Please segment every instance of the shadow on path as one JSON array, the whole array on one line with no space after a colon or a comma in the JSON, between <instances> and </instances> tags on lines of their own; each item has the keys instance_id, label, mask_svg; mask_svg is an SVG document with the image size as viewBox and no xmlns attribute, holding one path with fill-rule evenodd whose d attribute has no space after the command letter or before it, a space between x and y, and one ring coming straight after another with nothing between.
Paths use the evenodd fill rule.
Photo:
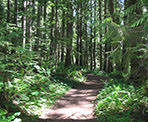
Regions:
<instances>
[{"instance_id":1,"label":"shadow on path","mask_svg":"<svg viewBox=\"0 0 148 122\"><path fill-rule=\"evenodd\" d=\"M79 85L76 89L72 89L69 91L62 97L58 100L57 100L55 105L51 108L46 108L43 110L39 120L35 121L38 122L97 122L95 117L94 114L94 103L93 101L95 100L99 90L105 85L100 81L101 77L90 74L87 75L87 80L86 82Z\"/></svg>"},{"instance_id":2,"label":"shadow on path","mask_svg":"<svg viewBox=\"0 0 148 122\"><path fill-rule=\"evenodd\" d=\"M44 119L40 119L36 122L97 122L95 118L93 119L82 120L78 120L66 119L61 120L63 119L57 119L51 120L53 119L48 119L42 120Z\"/></svg>"}]
</instances>

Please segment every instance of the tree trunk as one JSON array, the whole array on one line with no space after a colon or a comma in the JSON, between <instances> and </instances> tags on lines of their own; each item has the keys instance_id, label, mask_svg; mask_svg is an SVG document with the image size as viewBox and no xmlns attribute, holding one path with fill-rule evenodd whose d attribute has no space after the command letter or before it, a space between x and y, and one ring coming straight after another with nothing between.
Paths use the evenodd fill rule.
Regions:
<instances>
[{"instance_id":1,"label":"tree trunk","mask_svg":"<svg viewBox=\"0 0 148 122\"><path fill-rule=\"evenodd\" d=\"M53 46L54 40L54 33L53 35L54 29L54 23L53 25L54 17L54 6L52 6L51 9L51 18L50 19L51 25L50 30L51 28L50 35L50 40L51 38L50 47L50 59L54 58L53 57L53 53L54 47L53 49L54 44Z\"/></svg>"},{"instance_id":2,"label":"tree trunk","mask_svg":"<svg viewBox=\"0 0 148 122\"><path fill-rule=\"evenodd\" d=\"M41 25L41 17L42 11L42 7L40 2L38 2L38 5L37 12L38 10L37 15L37 35L38 39L36 40L35 49L37 52L39 50L40 44L39 46L41 35L40 27Z\"/></svg>"},{"instance_id":3,"label":"tree trunk","mask_svg":"<svg viewBox=\"0 0 148 122\"><path fill-rule=\"evenodd\" d=\"M109 9L110 15L114 21L113 12L114 14L114 0L110 0L108 6L109 4ZM108 58L108 72L113 72L113 65L111 59L112 58ZM109 51L111 51L112 50L111 43L109 43L108 50ZM111 39L110 41L112 41Z\"/></svg>"},{"instance_id":4,"label":"tree trunk","mask_svg":"<svg viewBox=\"0 0 148 122\"><path fill-rule=\"evenodd\" d=\"M104 59L104 71L107 72L108 66L108 61L107 58L108 60L107 56L108 57L107 53L108 45L106 40L105 44L105 48ZM108 18L107 17L106 15L107 13L107 0L104 1L104 7L105 5L104 10L104 16L105 14L104 19ZM105 33L107 33L107 27L105 27Z\"/></svg>"},{"instance_id":5,"label":"tree trunk","mask_svg":"<svg viewBox=\"0 0 148 122\"><path fill-rule=\"evenodd\" d=\"M94 66L93 66L95 70L96 68L96 25L94 25L94 36L93 49L93 58ZM96 23L97 19L96 20L97 17L97 13L96 15L97 9L96 11L97 7L97 2L95 0L94 5L94 20ZM101 51L101 53L102 53L102 52Z\"/></svg>"},{"instance_id":6,"label":"tree trunk","mask_svg":"<svg viewBox=\"0 0 148 122\"><path fill-rule=\"evenodd\" d=\"M77 49L76 54L76 65L80 65L80 53L79 55L80 51L80 16L79 18L80 14L80 5L78 2L77 9L77 40L76 47L77 47L76 51Z\"/></svg>"},{"instance_id":7,"label":"tree trunk","mask_svg":"<svg viewBox=\"0 0 148 122\"><path fill-rule=\"evenodd\" d=\"M26 46L26 17L23 13L22 18L22 23L23 37L23 48L27 47ZM22 12L25 13L26 9L26 1L24 0L22 0Z\"/></svg>"},{"instance_id":8,"label":"tree trunk","mask_svg":"<svg viewBox=\"0 0 148 122\"><path fill-rule=\"evenodd\" d=\"M73 20L72 22L73 16L72 1L70 1L72 0L68 1L67 6L68 9L67 14L67 38L68 40L66 49L66 53L65 66L70 66L71 64L71 57L72 45L73 31Z\"/></svg>"},{"instance_id":9,"label":"tree trunk","mask_svg":"<svg viewBox=\"0 0 148 122\"><path fill-rule=\"evenodd\" d=\"M80 7L80 26L79 30L80 28L79 33L80 31L79 35L80 37L79 36L80 40L80 66L83 66L83 51L82 38L82 23L83 25L82 20L82 2L81 0Z\"/></svg>"},{"instance_id":10,"label":"tree trunk","mask_svg":"<svg viewBox=\"0 0 148 122\"><path fill-rule=\"evenodd\" d=\"M10 0L7 0L7 23L11 22L10 21L10 3L11 5Z\"/></svg>"},{"instance_id":11,"label":"tree trunk","mask_svg":"<svg viewBox=\"0 0 148 122\"><path fill-rule=\"evenodd\" d=\"M65 32L65 10L63 8L63 12L62 25L62 37L61 50L61 62L65 61L64 60L64 46Z\"/></svg>"},{"instance_id":12,"label":"tree trunk","mask_svg":"<svg viewBox=\"0 0 148 122\"><path fill-rule=\"evenodd\" d=\"M103 52L102 47L102 43L101 45L102 41L102 28L100 28L100 70L101 72L103 68L102 61L102 50ZM99 0L99 14L100 26L102 23L102 7L101 0Z\"/></svg>"},{"instance_id":13,"label":"tree trunk","mask_svg":"<svg viewBox=\"0 0 148 122\"><path fill-rule=\"evenodd\" d=\"M85 66L88 66L88 46L89 48L88 41L88 35L87 31L88 27L87 28L87 23L85 23L84 28L85 36L84 34L85 45L85 49L84 62Z\"/></svg>"},{"instance_id":14,"label":"tree trunk","mask_svg":"<svg viewBox=\"0 0 148 122\"><path fill-rule=\"evenodd\" d=\"M17 22L18 10L18 1L16 0L14 2L14 23L17 27Z\"/></svg>"},{"instance_id":15,"label":"tree trunk","mask_svg":"<svg viewBox=\"0 0 148 122\"><path fill-rule=\"evenodd\" d=\"M92 25L90 28L90 48L89 46L90 50L90 69L93 70L93 43L92 45L93 41L92 43L93 37L93 30ZM91 16L90 14L91 18L91 25L93 24L93 19L92 21L93 17L92 19L93 15L93 7L92 3L93 5L92 0L91 1Z\"/></svg>"},{"instance_id":16,"label":"tree trunk","mask_svg":"<svg viewBox=\"0 0 148 122\"><path fill-rule=\"evenodd\" d=\"M58 61L58 47L57 49L58 45L58 1L56 0L55 3L55 30L54 37L55 35L54 48L54 56L55 62L54 60L55 63L55 67L57 65Z\"/></svg>"}]
</instances>

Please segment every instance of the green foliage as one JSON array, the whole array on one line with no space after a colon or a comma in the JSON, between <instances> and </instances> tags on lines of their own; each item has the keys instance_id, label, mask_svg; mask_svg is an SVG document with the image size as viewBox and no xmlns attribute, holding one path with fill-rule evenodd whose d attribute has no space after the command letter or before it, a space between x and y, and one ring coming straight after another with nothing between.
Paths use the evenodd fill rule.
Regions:
<instances>
[{"instance_id":1,"label":"green foliage","mask_svg":"<svg viewBox=\"0 0 148 122\"><path fill-rule=\"evenodd\" d=\"M109 65L113 65L114 72L113 72L108 75L112 78L117 78L121 80L117 82L110 81L98 96L98 100L100 99L103 101L98 101L97 114L107 118L101 121L115 121L113 120L124 122L133 121L135 120L129 116L135 111L141 115L141 110L146 114L145 109L140 109L145 106L147 100L148 90L148 68L148 62L147 64L148 55L146 47L148 27L148 13L147 0L131 0L127 0L124 6L125 10L121 9L118 2L114 2L112 6L108 0L101 1L79 0L68 1L63 0L59 1L40 0L32 2L16 1L9 2L9 1L0 0L0 101L15 101L21 108L26 110L30 113L36 111L36 114L40 114L38 109L44 106L54 104L54 101L62 95L69 89L77 85L86 79L83 73L87 73L86 69L78 66L64 67L64 61L67 57L74 63L76 58L83 57L78 62L81 60L88 68L91 63L98 66L105 65L107 69ZM10 115L10 118L6 118L9 111L6 112L2 110L0 116L6 121L14 120L15 115ZM129 82L133 82L141 87L137 88L122 82L125 82L125 76L126 80L130 78ZM105 71L90 71L97 75L106 75ZM106 64L101 65L97 62L103 62L103 57L106 61ZM108 57L102 56L97 54L103 54L105 53ZM99 17L96 11L99 11L101 16ZM8 108L9 104L4 106ZM85 49L81 53L81 49ZM136 105L139 109L135 109ZM98 6L101 2L101 7ZM61 55L63 51L63 58ZM97 47L98 43L100 48ZM64 53L70 54L69 56ZM144 7L146 11L143 10Z\"/></svg>"},{"instance_id":2,"label":"green foliage","mask_svg":"<svg viewBox=\"0 0 148 122\"><path fill-rule=\"evenodd\" d=\"M34 52L30 52L29 50L22 48L15 48L16 53L3 59L2 62L5 61L10 62L8 63L0 65L2 66L0 67L4 66L2 70L4 74L1 78L3 82L0 82L0 92L4 92L7 91L7 96L4 96L8 99L13 101L22 109L26 111L31 114L35 114L40 115L41 109L46 106L50 106L54 104L55 100L59 98L61 96L68 90L72 87L75 87L79 82L83 82L86 78L82 75L82 71L80 69L78 70L77 71L78 67L73 66L70 68L66 68L62 65L56 68L55 70L55 67L51 67L49 62L39 60L39 56ZM65 77L61 76L60 73L64 74ZM7 75L5 79L2 79L6 76L4 75ZM14 63L10 63L11 62L15 62L15 65Z\"/></svg>"},{"instance_id":3,"label":"green foliage","mask_svg":"<svg viewBox=\"0 0 148 122\"><path fill-rule=\"evenodd\" d=\"M64 76L65 77L76 82L83 82L87 79L86 78L83 74L83 73L85 70L85 69L80 67L80 66L73 65L69 67L63 67L65 66L61 63L56 69L56 70L55 74L58 75Z\"/></svg>"},{"instance_id":4,"label":"green foliage","mask_svg":"<svg viewBox=\"0 0 148 122\"><path fill-rule=\"evenodd\" d=\"M1 43L1 46L8 47L5 49L7 53L6 55L5 52L1 52L0 67L0 74L1 72L0 81L0 92L3 97L4 98L0 97L1 100L5 99L15 102L21 109L26 111L31 114L33 114L40 115L41 109L44 107L53 105L56 99L57 99L61 96L68 90L72 87L75 87L78 83L83 81L86 78L82 75L81 70L76 71L79 69L74 66L70 68L64 68L64 65L59 66L56 70L55 67L55 66L50 65L50 61L40 60L40 55L33 51L19 47L14 48L11 44L12 43ZM5 122L9 119L13 120L18 118L17 117L13 115L8 118L7 120L7 114L3 114L3 118ZM65 70L65 76L64 78L60 76L59 75L59 74L64 72ZM3 105L7 108L9 108L7 104ZM9 50L11 52L11 51L16 53L10 53L9 54ZM56 71L56 75L55 76L55 71Z\"/></svg>"},{"instance_id":5,"label":"green foliage","mask_svg":"<svg viewBox=\"0 0 148 122\"><path fill-rule=\"evenodd\" d=\"M98 118L98 122L134 122L142 121L142 118L146 115L148 114L147 112L148 108L146 107L148 104L145 99L148 99L148 98L144 97L141 94L141 89L139 88L135 88L132 84L128 84L124 82L126 81L123 82L123 79L119 80L115 79L110 79L109 81L105 83L105 88L101 90L97 96L96 114Z\"/></svg>"},{"instance_id":6,"label":"green foliage","mask_svg":"<svg viewBox=\"0 0 148 122\"><path fill-rule=\"evenodd\" d=\"M21 122L23 121L19 118L17 117L22 113L18 112L13 114L14 113L9 113L9 114L8 116L8 111L0 108L0 122Z\"/></svg>"},{"instance_id":7,"label":"green foliage","mask_svg":"<svg viewBox=\"0 0 148 122\"><path fill-rule=\"evenodd\" d=\"M55 103L54 102L54 101L61 96L68 90L71 88L65 83L60 82L62 81L58 81L55 79L50 79L47 77L41 74L34 74L34 76L24 76L23 78L19 79L14 79L14 81L8 86L11 94L13 94L11 97L11 99L15 100L20 107L24 109L30 113L37 114L41 114L39 113L40 111L38 110L47 105L50 106Z\"/></svg>"}]
</instances>

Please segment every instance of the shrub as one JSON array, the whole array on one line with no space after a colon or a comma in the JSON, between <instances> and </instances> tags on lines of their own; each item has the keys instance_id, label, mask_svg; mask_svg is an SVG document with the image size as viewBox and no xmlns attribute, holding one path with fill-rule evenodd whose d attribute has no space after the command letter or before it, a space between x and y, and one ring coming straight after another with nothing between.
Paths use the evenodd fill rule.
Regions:
<instances>
[{"instance_id":1,"label":"shrub","mask_svg":"<svg viewBox=\"0 0 148 122\"><path fill-rule=\"evenodd\" d=\"M146 108L147 102L144 100L147 98L145 98L141 95L140 88L135 88L132 84L128 84L124 82L119 82L115 80L111 79L109 82L105 83L105 88L102 90L100 92L97 96L96 114L98 118L98 122L133 122L138 121L139 118L142 121L144 114L142 111L145 112L145 115L147 114L146 111L148 108ZM143 109L144 108L146 109Z\"/></svg>"},{"instance_id":2,"label":"shrub","mask_svg":"<svg viewBox=\"0 0 148 122\"><path fill-rule=\"evenodd\" d=\"M19 118L17 117L21 114L19 112L15 113L9 113L8 115L8 111L3 109L0 109L0 122L21 122L23 121Z\"/></svg>"}]
</instances>

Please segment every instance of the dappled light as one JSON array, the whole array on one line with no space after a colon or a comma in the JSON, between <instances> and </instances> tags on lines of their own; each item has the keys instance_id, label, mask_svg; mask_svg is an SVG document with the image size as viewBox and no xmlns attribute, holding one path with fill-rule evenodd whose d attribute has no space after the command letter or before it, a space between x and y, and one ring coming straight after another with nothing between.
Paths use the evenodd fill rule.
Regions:
<instances>
[{"instance_id":1,"label":"dappled light","mask_svg":"<svg viewBox=\"0 0 148 122\"><path fill-rule=\"evenodd\" d=\"M0 122L148 122L148 0L0 0Z\"/></svg>"},{"instance_id":2,"label":"dappled light","mask_svg":"<svg viewBox=\"0 0 148 122\"><path fill-rule=\"evenodd\" d=\"M76 89L72 89L68 92L65 95L55 102L55 105L51 108L43 110L42 113L41 118L60 119L93 119L94 117L94 104L91 102L94 101L96 99L96 95L97 95L99 89L102 89L99 87L103 86L103 83L100 83L99 79L100 78L93 75L92 75L90 79L88 74L88 79L85 83L81 83ZM92 80L91 82L91 78L93 78Z\"/></svg>"},{"instance_id":3,"label":"dappled light","mask_svg":"<svg viewBox=\"0 0 148 122\"><path fill-rule=\"evenodd\" d=\"M55 120L51 119L41 119L37 121L40 122L97 122L96 119L81 119L83 120L79 119L53 119Z\"/></svg>"}]
</instances>

